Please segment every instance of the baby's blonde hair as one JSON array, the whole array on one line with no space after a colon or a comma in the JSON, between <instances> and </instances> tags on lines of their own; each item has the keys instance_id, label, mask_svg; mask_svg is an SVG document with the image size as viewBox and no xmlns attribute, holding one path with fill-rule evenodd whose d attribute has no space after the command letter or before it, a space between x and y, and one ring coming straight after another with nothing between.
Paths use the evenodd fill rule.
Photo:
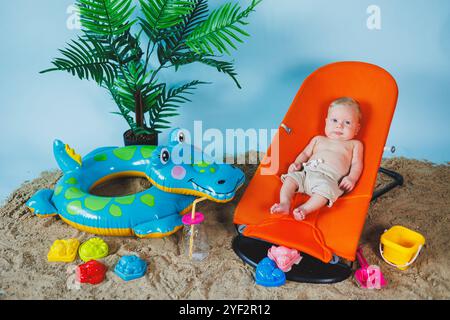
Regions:
<instances>
[{"instance_id":1,"label":"baby's blonde hair","mask_svg":"<svg viewBox=\"0 0 450 320\"><path fill-rule=\"evenodd\" d=\"M359 104L355 99L348 97L342 97L333 101L330 105L328 109L328 111L332 108L338 106L346 106L353 107L357 112L359 121L361 121L362 117L362 114L361 109Z\"/></svg>"}]
</instances>

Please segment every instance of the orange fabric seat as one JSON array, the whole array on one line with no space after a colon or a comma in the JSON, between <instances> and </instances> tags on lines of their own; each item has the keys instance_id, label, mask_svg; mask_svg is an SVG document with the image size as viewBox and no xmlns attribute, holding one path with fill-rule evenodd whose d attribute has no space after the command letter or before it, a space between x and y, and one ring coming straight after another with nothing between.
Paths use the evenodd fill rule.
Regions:
<instances>
[{"instance_id":1,"label":"orange fabric seat","mask_svg":"<svg viewBox=\"0 0 450 320\"><path fill-rule=\"evenodd\" d=\"M337 62L323 67L314 72L304 81L274 138L263 160L244 193L235 211L234 223L247 225L243 233L244 236L258 238L275 244L297 249L328 263L334 254L351 261L355 260L356 250L368 210L389 129L397 101L398 91L394 78L382 68L371 64L360 62ZM304 221L297 221L291 216L269 214L270 207L279 200L279 192L282 184L280 177L314 136L324 134L325 120L329 104L335 99L344 96L352 97L360 103L363 116L360 132L356 138L364 143L364 167L363 172L354 190L338 199L332 208L325 207L309 215ZM294 198L292 209L307 200L307 196L299 194ZM266 173L271 167L273 172Z\"/></svg>"}]
</instances>

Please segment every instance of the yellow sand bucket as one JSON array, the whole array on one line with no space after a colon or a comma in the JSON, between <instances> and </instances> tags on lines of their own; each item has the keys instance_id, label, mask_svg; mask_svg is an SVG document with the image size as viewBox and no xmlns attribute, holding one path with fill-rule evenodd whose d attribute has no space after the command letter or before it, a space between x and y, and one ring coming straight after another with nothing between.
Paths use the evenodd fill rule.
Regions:
<instances>
[{"instance_id":1,"label":"yellow sand bucket","mask_svg":"<svg viewBox=\"0 0 450 320\"><path fill-rule=\"evenodd\" d=\"M401 270L406 270L417 258L425 242L425 238L419 233L411 230L402 226L393 226L381 235L380 244L380 253L385 262L392 266L394 266Z\"/></svg>"}]
</instances>

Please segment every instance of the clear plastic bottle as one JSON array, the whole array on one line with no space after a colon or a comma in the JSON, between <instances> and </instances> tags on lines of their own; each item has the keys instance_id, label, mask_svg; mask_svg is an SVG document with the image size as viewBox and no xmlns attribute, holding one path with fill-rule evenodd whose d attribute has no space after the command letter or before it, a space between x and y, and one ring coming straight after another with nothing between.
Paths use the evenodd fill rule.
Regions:
<instances>
[{"instance_id":1,"label":"clear plastic bottle","mask_svg":"<svg viewBox=\"0 0 450 320\"><path fill-rule=\"evenodd\" d=\"M201 261L207 258L210 249L206 232L205 227L202 222L204 221L204 216L201 212L196 212L193 220L191 214L187 214L183 216L182 220L184 225L183 232L183 246L184 254L195 261ZM192 230L193 229L193 236L191 239Z\"/></svg>"}]
</instances>

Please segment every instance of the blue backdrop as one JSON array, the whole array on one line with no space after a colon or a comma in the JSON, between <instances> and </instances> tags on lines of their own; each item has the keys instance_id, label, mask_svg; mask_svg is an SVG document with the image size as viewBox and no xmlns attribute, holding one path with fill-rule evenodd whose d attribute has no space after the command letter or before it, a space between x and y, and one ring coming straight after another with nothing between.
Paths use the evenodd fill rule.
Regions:
<instances>
[{"instance_id":1,"label":"blue backdrop","mask_svg":"<svg viewBox=\"0 0 450 320\"><path fill-rule=\"evenodd\" d=\"M359 60L377 64L388 70L397 80L400 91L398 104L387 144L397 146L396 155L444 163L450 160L449 98L450 84L450 2L446 0L370 0L264 0L252 15L247 29L252 36L232 54L243 90L239 90L228 77L202 65L186 67L176 74L169 72L162 74L162 78L178 81L197 79L214 82L199 89L192 98L193 102L184 106L179 117L173 119L173 125L192 128L194 120L202 120L204 129L248 128L265 129L277 128L298 89L305 77L322 65L341 60ZM24 181L37 177L41 171L56 168L52 153L52 140L58 137L72 146L82 155L99 146L123 144L121 135L128 125L121 117L108 113L117 109L107 93L93 82L81 81L65 73L51 73L40 76L39 71L49 67L51 59L58 55L57 49L62 47L80 31L67 28L72 0L17 0L3 1L0 16L0 92L1 104L0 131L2 139L0 150L0 201ZM367 21L371 22L374 4L380 13L379 28L368 28ZM226 1L210 1L215 7ZM240 4L245 7L250 1L240 0Z\"/></svg>"}]
</instances>

